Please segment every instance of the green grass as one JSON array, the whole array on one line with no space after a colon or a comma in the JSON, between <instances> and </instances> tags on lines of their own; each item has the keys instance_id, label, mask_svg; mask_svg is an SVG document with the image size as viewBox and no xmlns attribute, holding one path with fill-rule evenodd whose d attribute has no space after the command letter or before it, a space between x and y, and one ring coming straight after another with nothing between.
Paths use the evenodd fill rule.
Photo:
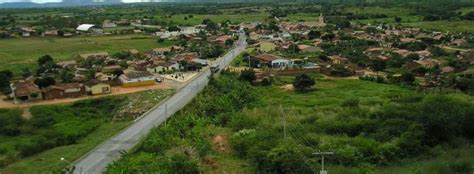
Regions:
<instances>
[{"instance_id":1,"label":"green grass","mask_svg":"<svg viewBox=\"0 0 474 174\"><path fill-rule=\"evenodd\" d=\"M137 35L121 35L119 36L90 36L66 38L29 38L7 39L0 40L0 66L0 70L8 69L17 72L20 68L25 66L29 67L33 67L38 57L48 54L52 56L56 61L60 61L72 59L74 55L85 53L101 52L105 51L110 53L114 53L122 50L133 49L137 49L140 51L144 51L159 47L164 47L172 45L175 42L169 41L162 43L157 43L155 38L149 36Z\"/></svg>"},{"instance_id":2,"label":"green grass","mask_svg":"<svg viewBox=\"0 0 474 174\"><path fill-rule=\"evenodd\" d=\"M410 10L405 8L395 7L390 8L380 7L351 7L343 9L346 12L350 12L356 14L384 14L390 17L403 16L408 16L410 12Z\"/></svg>"},{"instance_id":3,"label":"green grass","mask_svg":"<svg viewBox=\"0 0 474 174\"><path fill-rule=\"evenodd\" d=\"M466 8L462 8L456 11L459 12L460 12L464 15L470 12L473 12L474 11L474 7L464 7Z\"/></svg>"},{"instance_id":4,"label":"green grass","mask_svg":"<svg viewBox=\"0 0 474 174\"><path fill-rule=\"evenodd\" d=\"M413 27L417 27L430 30L448 31L453 32L467 32L474 33L474 22L472 21L428 21L424 22L420 21L421 22L405 23L401 25Z\"/></svg>"},{"instance_id":5,"label":"green grass","mask_svg":"<svg viewBox=\"0 0 474 174\"><path fill-rule=\"evenodd\" d=\"M205 155L190 158L197 158L199 170L204 173L221 173L225 171L236 171L236 173L256 173L257 165L254 158L238 157L244 144L231 144L235 146L226 152L222 152L215 149L214 137L219 136L234 138L237 132L241 130L252 130L266 138L248 141L251 155L270 154L281 146L280 141L296 142L296 146L292 146L307 154L318 150L331 149L338 153L338 161L347 157L354 161L360 160L352 165L344 165L337 163L333 158L328 158L329 171L333 173L392 173L398 171L402 173L414 173L411 165L420 166L429 166L414 170L419 172L445 161L449 161L459 156L462 164L473 161L470 155L473 149L470 142L459 140L459 150L448 144L442 144L434 148L426 148L428 152L424 153L420 156L414 155L393 161L387 160L383 163L373 162L367 165L365 161L379 153L371 151L383 147L390 147L392 141L386 142L379 142L370 135L359 135L355 136L344 133L335 133L325 130L327 126L344 126L346 121L353 124L371 118L370 114L361 117L360 113L373 113L384 110L389 106L399 105L412 100L416 101L419 97L423 98L425 95L401 86L357 80L339 79L325 79L321 74L308 74L316 80L316 85L312 90L303 93L282 89L282 86L290 84L294 81L294 76L276 76L273 81L273 85L265 87L259 86L246 89L234 89L228 86L240 86L235 84L236 76L229 77L225 75L219 77L233 82L217 80L195 99L193 104L189 105L168 121L168 125L162 125L151 133L135 151L113 165L108 172L143 172L150 171L169 160L172 154L183 153L182 147L194 147L198 153L202 151ZM460 93L449 93L448 96L460 101L474 101L473 97ZM309 155L301 158L306 158L309 165L316 169L320 168L318 159ZM358 99L357 108L350 108L342 105L349 99ZM288 138L283 140L283 128L282 115L286 115L285 120ZM227 100L222 96L242 96L256 96L255 100L238 97ZM212 165L202 162L209 159L220 169L212 169ZM442 168L432 167L431 173L446 171ZM232 104L241 107L237 110L232 110ZM204 150L212 144L212 151ZM454 167L449 167L447 171L452 171ZM244 105L236 103L246 101ZM250 92L242 94L242 90ZM265 146L270 146L268 151ZM230 120L223 123L222 120ZM280 107L285 109L281 112ZM353 153L354 157L349 156Z\"/></svg>"},{"instance_id":6,"label":"green grass","mask_svg":"<svg viewBox=\"0 0 474 174\"><path fill-rule=\"evenodd\" d=\"M458 165L464 163L474 167L474 156L471 154L474 154L474 145L466 145L456 148L447 148L438 147L433 150L433 155L424 157L419 159L408 160L404 162L399 166L393 166L379 169L379 173L387 174L408 173L445 173L443 174L452 173L456 173L452 171L452 166L457 164ZM446 149L448 150L442 150Z\"/></svg>"},{"instance_id":7,"label":"green grass","mask_svg":"<svg viewBox=\"0 0 474 174\"><path fill-rule=\"evenodd\" d=\"M5 168L0 170L0 172L5 174L22 172L20 173L48 173L52 171L60 170L68 165L68 163L59 159L62 157L70 161L72 161L79 158L86 153L108 138L111 137L122 129L129 125L129 122L110 122L101 125L93 132L86 137L81 140L76 144L66 146L62 146L51 149L41 153L21 160L15 163L9 165Z\"/></svg>"},{"instance_id":8,"label":"green grass","mask_svg":"<svg viewBox=\"0 0 474 174\"><path fill-rule=\"evenodd\" d=\"M121 96L114 96L114 98L125 97L127 102L119 108L117 110L116 116L120 113L123 115L116 121L110 119L106 120L95 120L96 122L100 122L99 126L75 143L70 145L65 145L52 148L25 158L20 158L16 161L8 165L4 168L0 168L0 173L49 173L53 171L58 171L66 167L69 163L59 159L64 158L71 162L79 158L101 143L105 140L111 137L124 128L131 124L130 120L138 116L137 113L128 113L129 110L138 110L146 111L167 97L173 94L175 90L154 90L133 94L129 94ZM12 137L0 136L1 145L4 147L23 141L32 137L28 134Z\"/></svg>"},{"instance_id":9,"label":"green grass","mask_svg":"<svg viewBox=\"0 0 474 174\"><path fill-rule=\"evenodd\" d=\"M288 21L296 22L301 21L310 22L319 21L319 18L320 14L312 13L300 13L296 14L290 14L284 19L290 20Z\"/></svg>"},{"instance_id":10,"label":"green grass","mask_svg":"<svg viewBox=\"0 0 474 174\"><path fill-rule=\"evenodd\" d=\"M195 15L191 18L188 17L189 15L185 14L179 15L174 15L170 17L172 18L166 18L161 16L157 16L158 19L177 25L196 25L201 24L204 19L210 19L215 22L221 23L227 20L231 21L231 23L236 24L238 24L242 22L247 22L264 21L268 16L269 15L263 13L261 14L244 14L236 15L232 14L212 15ZM188 16L187 20L183 19Z\"/></svg>"}]
</instances>

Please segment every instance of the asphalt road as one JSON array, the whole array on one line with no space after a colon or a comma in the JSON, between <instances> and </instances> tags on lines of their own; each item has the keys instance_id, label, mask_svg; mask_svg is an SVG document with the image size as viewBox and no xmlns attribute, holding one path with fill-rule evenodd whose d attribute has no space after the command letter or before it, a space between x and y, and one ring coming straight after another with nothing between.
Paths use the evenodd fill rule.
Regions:
<instances>
[{"instance_id":1,"label":"asphalt road","mask_svg":"<svg viewBox=\"0 0 474 174\"><path fill-rule=\"evenodd\" d=\"M192 100L200 91L204 89L208 82L211 73L209 68L205 68L200 74L182 88L178 89L174 95L153 110L149 112L139 120L108 140L101 144L74 163L75 168L74 173L90 174L103 173L106 169L106 167L114 161L119 159L121 155L120 151L129 151L145 137L154 127L158 126ZM220 69L224 69L230 62L246 48L246 36L241 33L240 38L235 47L225 55L214 62L219 64Z\"/></svg>"}]
</instances>

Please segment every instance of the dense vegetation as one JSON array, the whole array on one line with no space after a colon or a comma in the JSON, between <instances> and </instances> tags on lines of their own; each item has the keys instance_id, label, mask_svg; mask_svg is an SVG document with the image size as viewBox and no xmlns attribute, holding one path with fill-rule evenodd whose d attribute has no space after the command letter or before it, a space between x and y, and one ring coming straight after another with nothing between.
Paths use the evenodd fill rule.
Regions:
<instances>
[{"instance_id":1,"label":"dense vegetation","mask_svg":"<svg viewBox=\"0 0 474 174\"><path fill-rule=\"evenodd\" d=\"M319 151L334 151L335 155L327 157L330 165L338 169L335 173L348 173L377 171L384 167L401 165L408 159L424 160L423 156L434 151L443 151L447 149L464 147L472 140L474 131L471 126L474 120L474 104L467 101L473 98L462 94L417 94L413 91L395 86L355 80L327 80L311 74L316 80L316 89L302 93L297 93L280 89L276 86L294 83L294 77L281 76L274 78L274 86L266 87L251 87L244 77L240 82L236 74L226 72L221 77L211 80L211 85L188 106L177 114L166 124L152 131L135 152L125 155L123 159L108 167L108 173L166 172L179 171L194 173L201 171L231 171L267 173L313 173L320 168L318 160L311 153ZM472 172L472 158L464 158L457 161L445 161L450 167L446 170L454 172ZM230 140L226 150L219 149L219 143L215 143L216 137L224 137ZM286 122L286 137L284 137L283 122ZM433 168L432 172L440 172L442 168ZM404 172L413 172L414 169L404 169ZM237 165L242 168L236 170Z\"/></svg>"},{"instance_id":2,"label":"dense vegetation","mask_svg":"<svg viewBox=\"0 0 474 174\"><path fill-rule=\"evenodd\" d=\"M90 133L105 121L110 121L115 113L110 111L115 111L124 104L126 98L122 97L114 97L80 101L70 105L35 106L30 109L32 116L28 121L21 118L22 111L13 109L2 109L0 116L0 139L2 140L0 144L0 166L3 167L21 158L33 155L51 148L76 143L77 141Z\"/></svg>"}]
</instances>

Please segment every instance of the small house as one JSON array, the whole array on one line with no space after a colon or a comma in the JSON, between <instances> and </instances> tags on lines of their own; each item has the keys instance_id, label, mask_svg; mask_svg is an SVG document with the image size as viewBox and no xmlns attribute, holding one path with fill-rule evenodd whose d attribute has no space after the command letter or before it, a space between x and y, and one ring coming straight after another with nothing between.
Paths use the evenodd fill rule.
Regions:
<instances>
[{"instance_id":1,"label":"small house","mask_svg":"<svg viewBox=\"0 0 474 174\"><path fill-rule=\"evenodd\" d=\"M299 44L301 45L298 45L298 49L303 53L312 53L321 51L321 48L313 46L303 44Z\"/></svg>"},{"instance_id":2,"label":"small house","mask_svg":"<svg viewBox=\"0 0 474 174\"><path fill-rule=\"evenodd\" d=\"M43 97L43 99L48 100L56 99L69 98L76 98L82 96L84 93L84 89L82 84L78 83L63 83L65 84L60 84L52 85L42 89Z\"/></svg>"},{"instance_id":3,"label":"small house","mask_svg":"<svg viewBox=\"0 0 474 174\"><path fill-rule=\"evenodd\" d=\"M155 79L154 75L147 71L129 71L119 76L120 82L121 82L123 87L127 87L144 86L151 85L155 84Z\"/></svg>"},{"instance_id":4,"label":"small house","mask_svg":"<svg viewBox=\"0 0 474 174\"><path fill-rule=\"evenodd\" d=\"M108 94L112 92L112 90L110 84L105 83L95 79L89 81L85 83L84 84L85 88L85 92L90 93L88 94L95 95Z\"/></svg>"},{"instance_id":5,"label":"small house","mask_svg":"<svg viewBox=\"0 0 474 174\"><path fill-rule=\"evenodd\" d=\"M41 100L42 98L42 94L40 89L37 85L30 81L23 81L25 82L21 82L13 84L10 85L12 90L12 94L11 94L14 99L15 103L17 103L19 99L21 101Z\"/></svg>"},{"instance_id":6,"label":"small house","mask_svg":"<svg viewBox=\"0 0 474 174\"><path fill-rule=\"evenodd\" d=\"M171 47L167 47L163 48L156 48L151 51L156 55L165 55L171 52Z\"/></svg>"},{"instance_id":7,"label":"small house","mask_svg":"<svg viewBox=\"0 0 474 174\"><path fill-rule=\"evenodd\" d=\"M36 33L36 31L34 29L26 27L22 27L24 28L21 28L21 35L24 37L28 37Z\"/></svg>"},{"instance_id":8,"label":"small house","mask_svg":"<svg viewBox=\"0 0 474 174\"><path fill-rule=\"evenodd\" d=\"M180 66L178 63L174 62L163 62L151 66L147 68L147 71L151 73L160 73L173 70L179 70Z\"/></svg>"},{"instance_id":9,"label":"small house","mask_svg":"<svg viewBox=\"0 0 474 174\"><path fill-rule=\"evenodd\" d=\"M275 68L279 68L286 67L292 64L290 60L277 55L269 54L263 54L254 56L255 61L256 60L258 60L259 64L257 66L259 67L265 65L269 67Z\"/></svg>"},{"instance_id":10,"label":"small house","mask_svg":"<svg viewBox=\"0 0 474 174\"><path fill-rule=\"evenodd\" d=\"M330 61L331 59L332 64L341 65L339 64L344 64L348 62L348 59L337 55L332 55L334 56L329 56Z\"/></svg>"}]
</instances>

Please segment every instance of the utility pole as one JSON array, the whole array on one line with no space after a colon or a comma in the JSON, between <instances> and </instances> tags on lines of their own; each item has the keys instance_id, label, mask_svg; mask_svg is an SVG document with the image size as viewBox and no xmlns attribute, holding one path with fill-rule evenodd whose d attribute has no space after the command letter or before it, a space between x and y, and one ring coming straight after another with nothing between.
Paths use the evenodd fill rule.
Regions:
<instances>
[{"instance_id":1,"label":"utility pole","mask_svg":"<svg viewBox=\"0 0 474 174\"><path fill-rule=\"evenodd\" d=\"M249 70L251 67L251 61L250 56L247 56L249 65Z\"/></svg>"},{"instance_id":2,"label":"utility pole","mask_svg":"<svg viewBox=\"0 0 474 174\"><path fill-rule=\"evenodd\" d=\"M322 157L321 164L322 168L320 172L320 174L327 174L328 172L324 170L324 156L327 155L332 155L335 153L333 152L316 152L312 154L315 155L320 155Z\"/></svg>"},{"instance_id":3,"label":"utility pole","mask_svg":"<svg viewBox=\"0 0 474 174\"><path fill-rule=\"evenodd\" d=\"M282 108L282 106L280 103L279 109L281 113L282 119L284 137L286 140L287 135L286 122L286 117L284 111L286 109L292 109L290 108Z\"/></svg>"},{"instance_id":4,"label":"utility pole","mask_svg":"<svg viewBox=\"0 0 474 174\"><path fill-rule=\"evenodd\" d=\"M167 124L168 113L167 109L168 111L168 106L166 102L165 105L165 122L164 120L165 124L166 127Z\"/></svg>"}]
</instances>

